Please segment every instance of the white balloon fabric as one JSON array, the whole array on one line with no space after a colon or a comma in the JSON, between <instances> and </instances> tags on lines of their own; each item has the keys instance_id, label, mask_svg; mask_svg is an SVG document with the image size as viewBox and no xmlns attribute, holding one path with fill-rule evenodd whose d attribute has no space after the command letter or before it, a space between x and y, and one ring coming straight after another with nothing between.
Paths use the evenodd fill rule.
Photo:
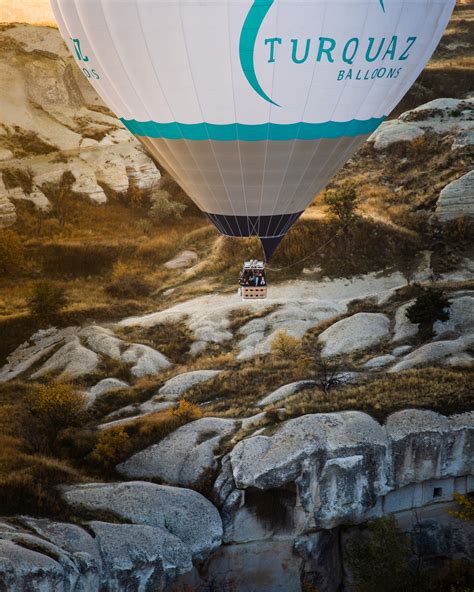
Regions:
<instances>
[{"instance_id":1,"label":"white balloon fabric","mask_svg":"<svg viewBox=\"0 0 474 592\"><path fill-rule=\"evenodd\" d=\"M268 257L288 230L316 195L400 101L416 79L437 46L454 7L455 0L52 0L52 7L62 35L84 73L108 106L171 174L222 233L231 236L260 236Z\"/></svg>"}]
</instances>

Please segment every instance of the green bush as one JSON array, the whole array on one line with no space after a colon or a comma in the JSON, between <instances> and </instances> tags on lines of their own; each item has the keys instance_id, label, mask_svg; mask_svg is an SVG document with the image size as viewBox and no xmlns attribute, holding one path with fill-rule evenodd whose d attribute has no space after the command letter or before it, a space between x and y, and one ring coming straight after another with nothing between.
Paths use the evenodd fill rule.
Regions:
<instances>
[{"instance_id":1,"label":"green bush","mask_svg":"<svg viewBox=\"0 0 474 592\"><path fill-rule=\"evenodd\" d=\"M424 339L432 336L433 323L437 321L447 321L450 316L449 309L452 303L442 290L431 287L424 288L420 286L418 289L419 293L414 303L407 309L406 314L407 318L414 324L418 325L420 330L420 334Z\"/></svg>"},{"instance_id":2,"label":"green bush","mask_svg":"<svg viewBox=\"0 0 474 592\"><path fill-rule=\"evenodd\" d=\"M356 592L399 592L403 590L411 589L410 583L412 578L409 568L410 549L407 537L398 530L395 519L392 515L387 517L375 519L368 524L367 530L351 542L348 547L349 565L352 571Z\"/></svg>"},{"instance_id":3,"label":"green bush","mask_svg":"<svg viewBox=\"0 0 474 592\"><path fill-rule=\"evenodd\" d=\"M324 202L331 217L335 219L340 226L346 226L354 219L358 198L355 185L350 182L346 182L336 189L327 191L324 197Z\"/></svg>"},{"instance_id":4,"label":"green bush","mask_svg":"<svg viewBox=\"0 0 474 592\"><path fill-rule=\"evenodd\" d=\"M32 314L37 317L45 320L49 320L60 312L67 304L67 299L64 288L46 280L35 284L28 302L28 306Z\"/></svg>"},{"instance_id":5,"label":"green bush","mask_svg":"<svg viewBox=\"0 0 474 592\"><path fill-rule=\"evenodd\" d=\"M151 218L160 222L168 220L175 220L180 219L182 214L186 210L186 205L173 200L169 192L162 189L156 189L150 195L150 206L149 215Z\"/></svg>"}]
</instances>

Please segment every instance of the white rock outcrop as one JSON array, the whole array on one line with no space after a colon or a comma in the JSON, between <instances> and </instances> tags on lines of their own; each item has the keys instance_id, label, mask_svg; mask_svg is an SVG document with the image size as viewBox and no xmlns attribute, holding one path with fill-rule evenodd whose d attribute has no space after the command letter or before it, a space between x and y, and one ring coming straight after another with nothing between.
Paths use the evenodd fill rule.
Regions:
<instances>
[{"instance_id":1,"label":"white rock outcrop","mask_svg":"<svg viewBox=\"0 0 474 592\"><path fill-rule=\"evenodd\" d=\"M281 386L271 393L267 395L258 401L255 405L261 407L278 403L301 390L314 386L316 383L312 380L302 380Z\"/></svg>"},{"instance_id":2,"label":"white rock outcrop","mask_svg":"<svg viewBox=\"0 0 474 592\"><path fill-rule=\"evenodd\" d=\"M453 332L459 335L465 335L474 334L474 297L472 296L467 295L456 297L451 299L451 304L449 308L449 319L446 321L436 321L433 326L434 333L438 336L442 336L445 332Z\"/></svg>"},{"instance_id":3,"label":"white rock outcrop","mask_svg":"<svg viewBox=\"0 0 474 592\"><path fill-rule=\"evenodd\" d=\"M200 419L189 423L179 428L158 443L136 454L116 468L119 472L129 478L157 479L173 485L177 485L186 487L202 485L203 480L216 470L217 451L223 439L232 435L237 430L237 422L231 419L215 418L208 417Z\"/></svg>"},{"instance_id":4,"label":"white rock outcrop","mask_svg":"<svg viewBox=\"0 0 474 592\"><path fill-rule=\"evenodd\" d=\"M95 385L87 391L88 398L91 403L95 401L99 397L103 395L116 390L125 389L129 387L128 383L122 380L115 378L107 378L100 381Z\"/></svg>"},{"instance_id":5,"label":"white rock outcrop","mask_svg":"<svg viewBox=\"0 0 474 592\"><path fill-rule=\"evenodd\" d=\"M330 357L342 354L348 354L353 352L370 348L378 344L384 339L388 337L390 330L390 321L386 315L379 313L358 313L336 322L320 334L318 340L323 346L321 353L322 357Z\"/></svg>"},{"instance_id":6,"label":"white rock outcrop","mask_svg":"<svg viewBox=\"0 0 474 592\"><path fill-rule=\"evenodd\" d=\"M166 381L164 385L159 389L158 394L168 400L177 400L188 390L194 386L208 381L219 375L223 371L219 370L198 370L196 371L186 372L173 377Z\"/></svg>"},{"instance_id":7,"label":"white rock outcrop","mask_svg":"<svg viewBox=\"0 0 474 592\"><path fill-rule=\"evenodd\" d=\"M436 207L436 215L442 221L446 221L458 218L462 216L474 217L474 170L472 170L458 179L448 184L440 193Z\"/></svg>"},{"instance_id":8,"label":"white rock outcrop","mask_svg":"<svg viewBox=\"0 0 474 592\"><path fill-rule=\"evenodd\" d=\"M179 253L172 259L168 261L164 264L164 267L171 270L174 269L188 268L191 267L197 263L199 259L198 254L194 251L188 250L184 250Z\"/></svg>"},{"instance_id":9,"label":"white rock outcrop","mask_svg":"<svg viewBox=\"0 0 474 592\"><path fill-rule=\"evenodd\" d=\"M15 224L17 216L15 207L8 198L7 196L0 193L0 229L9 227Z\"/></svg>"},{"instance_id":10,"label":"white rock outcrop","mask_svg":"<svg viewBox=\"0 0 474 592\"><path fill-rule=\"evenodd\" d=\"M411 300L398 308L395 313L395 323L392 341L395 343L399 343L410 339L418 334L419 329L418 325L411 322L407 316L407 310L416 300Z\"/></svg>"},{"instance_id":11,"label":"white rock outcrop","mask_svg":"<svg viewBox=\"0 0 474 592\"><path fill-rule=\"evenodd\" d=\"M189 550L193 559L203 559L221 544L222 526L219 512L208 500L198 493L188 489L184 489L144 482L133 481L124 483L100 484L91 484L64 487L62 490L65 501L74 508L82 508L94 512L107 511L133 523L164 529L182 541Z\"/></svg>"},{"instance_id":12,"label":"white rock outcrop","mask_svg":"<svg viewBox=\"0 0 474 592\"><path fill-rule=\"evenodd\" d=\"M425 344L409 353L401 360L389 369L389 372L395 373L414 368L441 363L445 363L448 365L453 365L452 360L452 356L465 353L474 343L474 334L466 337L461 337L455 340L439 341Z\"/></svg>"},{"instance_id":13,"label":"white rock outcrop","mask_svg":"<svg viewBox=\"0 0 474 592\"><path fill-rule=\"evenodd\" d=\"M39 370L34 373L31 378L36 379L52 374L56 375L60 379L76 379L87 375L95 371L99 365L100 359L96 353L84 347L81 343L78 337L73 337L50 357L48 361L41 366Z\"/></svg>"},{"instance_id":14,"label":"white rock outcrop","mask_svg":"<svg viewBox=\"0 0 474 592\"><path fill-rule=\"evenodd\" d=\"M132 365L130 372L133 376L137 378L145 376L154 375L165 369L169 368L173 365L168 358L159 352L148 346L140 344L133 344L126 350L122 356L123 361Z\"/></svg>"},{"instance_id":15,"label":"white rock outcrop","mask_svg":"<svg viewBox=\"0 0 474 592\"><path fill-rule=\"evenodd\" d=\"M471 475L474 471L472 448L474 444L474 416L472 412L447 418L434 412L421 410L408 410L391 414L384 427L363 412L348 412L308 415L290 420L280 426L270 435L255 435L239 442L223 460L221 472L215 484L215 490L223 506L222 513L225 529L224 541L238 543L272 538L275 534L271 527L265 525L264 508L266 497L257 493L271 490L274 504L281 504L282 519L286 513L286 525L279 535L293 536L311 529L332 528L338 524L358 523L381 513L381 498L413 483Z\"/></svg>"},{"instance_id":16,"label":"white rock outcrop","mask_svg":"<svg viewBox=\"0 0 474 592\"><path fill-rule=\"evenodd\" d=\"M474 129L472 114L474 103L474 98L462 99L440 98L419 106L400 115L398 119L384 122L372 135L368 140L374 142L374 148L378 150L385 149L394 143L402 141L411 141L423 136L428 131L440 134L453 134L457 138Z\"/></svg>"}]
</instances>

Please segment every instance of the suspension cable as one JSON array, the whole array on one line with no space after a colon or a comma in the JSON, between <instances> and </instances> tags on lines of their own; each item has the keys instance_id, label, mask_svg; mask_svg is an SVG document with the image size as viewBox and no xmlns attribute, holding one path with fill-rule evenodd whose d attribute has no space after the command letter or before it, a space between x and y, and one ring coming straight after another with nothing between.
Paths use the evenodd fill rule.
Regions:
<instances>
[{"instance_id":1,"label":"suspension cable","mask_svg":"<svg viewBox=\"0 0 474 592\"><path fill-rule=\"evenodd\" d=\"M269 267L266 263L264 268L273 271L281 271L295 266L308 259L321 251L329 244L339 236L347 227L352 221L352 219L350 219L329 239L322 245L317 249L301 259L289 265L277 268Z\"/></svg>"}]
</instances>

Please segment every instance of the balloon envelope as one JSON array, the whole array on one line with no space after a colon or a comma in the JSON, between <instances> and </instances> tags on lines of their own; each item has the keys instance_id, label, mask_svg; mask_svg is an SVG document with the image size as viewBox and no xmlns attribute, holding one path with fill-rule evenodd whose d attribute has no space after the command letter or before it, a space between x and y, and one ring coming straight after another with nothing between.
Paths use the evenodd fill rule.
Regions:
<instances>
[{"instance_id":1,"label":"balloon envelope","mask_svg":"<svg viewBox=\"0 0 474 592\"><path fill-rule=\"evenodd\" d=\"M106 103L183 188L222 233L231 236L260 236L268 257L314 197L392 110L416 79L436 47L453 10L455 0L234 0L52 0L53 10L63 36L84 73Z\"/></svg>"}]
</instances>

